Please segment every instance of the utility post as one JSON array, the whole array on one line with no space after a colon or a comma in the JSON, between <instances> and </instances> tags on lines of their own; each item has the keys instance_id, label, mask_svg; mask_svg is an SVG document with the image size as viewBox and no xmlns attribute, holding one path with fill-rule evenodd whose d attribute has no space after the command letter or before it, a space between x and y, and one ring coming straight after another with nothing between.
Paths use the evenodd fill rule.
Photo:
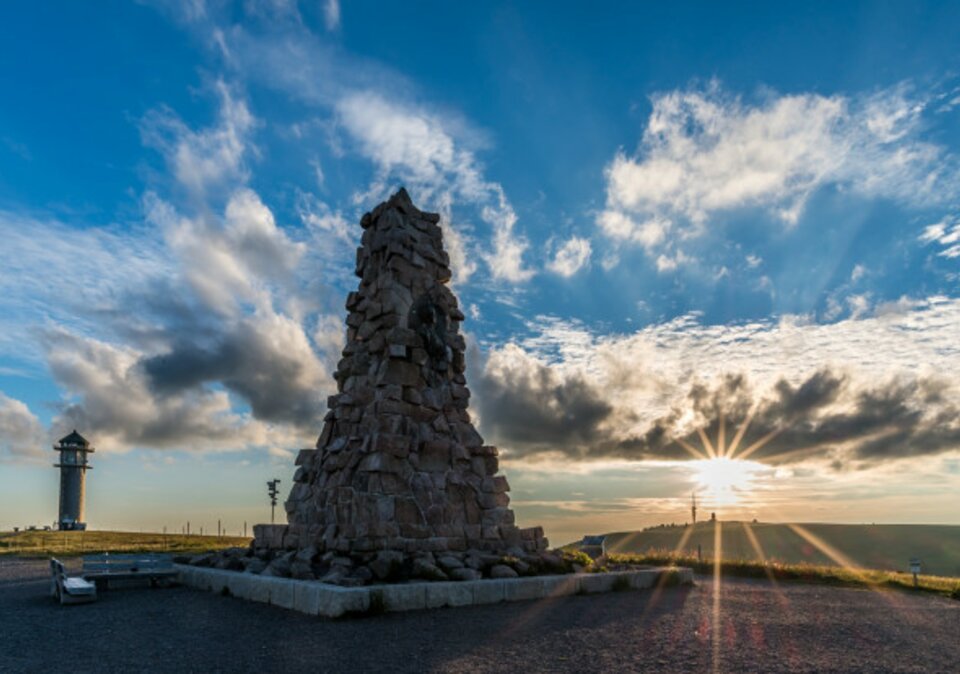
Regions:
<instances>
[{"instance_id":1,"label":"utility post","mask_svg":"<svg viewBox=\"0 0 960 674\"><path fill-rule=\"evenodd\" d=\"M692 501L691 508L692 520L692 524L694 525L696 524L697 510L697 506L696 495L695 490L692 494Z\"/></svg>"},{"instance_id":2,"label":"utility post","mask_svg":"<svg viewBox=\"0 0 960 674\"><path fill-rule=\"evenodd\" d=\"M271 506L271 524L275 523L275 507L277 503L278 487L280 480L278 479L274 479L267 482L268 490L268 494L270 498Z\"/></svg>"}]
</instances>

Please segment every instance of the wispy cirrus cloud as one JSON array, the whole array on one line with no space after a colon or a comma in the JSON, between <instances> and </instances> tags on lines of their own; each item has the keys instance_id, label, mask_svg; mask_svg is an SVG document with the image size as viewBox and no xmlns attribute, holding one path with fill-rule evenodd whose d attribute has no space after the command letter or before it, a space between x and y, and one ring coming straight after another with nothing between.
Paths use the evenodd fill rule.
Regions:
<instances>
[{"instance_id":1,"label":"wispy cirrus cloud","mask_svg":"<svg viewBox=\"0 0 960 674\"><path fill-rule=\"evenodd\" d=\"M208 189L244 182L248 176L245 157L250 151L249 135L256 122L247 105L224 81L218 80L212 86L219 99L219 121L213 126L199 130L190 129L171 109L164 106L151 111L145 117L140 126L144 143L159 150L166 158L174 179L195 197L203 197Z\"/></svg>"},{"instance_id":2,"label":"wispy cirrus cloud","mask_svg":"<svg viewBox=\"0 0 960 674\"><path fill-rule=\"evenodd\" d=\"M526 237L518 231L516 212L502 185L486 176L478 155L484 136L457 114L416 98L417 85L386 64L353 55L308 30L300 20L273 21L258 25L241 25L230 21L229 14L210 11L177 15L206 39L212 34L218 37L212 43L236 78L270 86L311 109L312 117L319 115L337 152L348 152L372 162L376 173L367 188L354 193L354 203L376 202L403 183L421 207L440 212L457 282L466 282L478 268L477 261L485 262L494 281L519 284L529 281L536 273L526 259L530 245ZM470 221L472 214L490 229L479 231Z\"/></svg>"},{"instance_id":3,"label":"wispy cirrus cloud","mask_svg":"<svg viewBox=\"0 0 960 674\"><path fill-rule=\"evenodd\" d=\"M0 274L0 349L4 354L35 363L43 362L43 351L36 337L36 331L52 324L63 325L82 333L90 332L90 324L110 314L127 288L146 286L152 279L170 277L176 265L158 232L141 224L130 226L77 226L49 216L0 211L0 235L4 242L4 261ZM127 325L132 328L137 321L134 317L127 317ZM66 266L70 268L70 274L54 272Z\"/></svg>"},{"instance_id":4,"label":"wispy cirrus cloud","mask_svg":"<svg viewBox=\"0 0 960 674\"><path fill-rule=\"evenodd\" d=\"M828 185L867 198L888 198L916 208L948 203L958 194L958 163L944 148L924 138L923 116L929 100L904 85L867 94L826 96L812 93L780 95L768 93L754 104L726 92L715 82L702 89L679 90L653 95L651 113L636 153L618 152L606 169L606 206L597 218L597 225L610 238L638 243L655 257L661 255L679 261L674 251L704 231L717 216L745 208L764 208L786 227L799 220L811 195ZM665 271L677 265L659 265Z\"/></svg>"},{"instance_id":5,"label":"wispy cirrus cloud","mask_svg":"<svg viewBox=\"0 0 960 674\"><path fill-rule=\"evenodd\" d=\"M323 13L325 26L328 31L333 31L339 29L341 20L341 10L339 0L325 0L323 7Z\"/></svg>"},{"instance_id":6,"label":"wispy cirrus cloud","mask_svg":"<svg viewBox=\"0 0 960 674\"><path fill-rule=\"evenodd\" d=\"M366 192L357 195L356 200L368 202L384 198L393 187L390 182L400 182L409 186L417 201L438 209L444 214L445 233L449 241L455 270L460 281L466 281L476 268L467 258L467 247L478 244L450 225L454 202L465 202L480 206L480 216L493 230L491 250L482 254L494 278L515 283L528 281L535 273L524 264L523 257L529 245L525 238L515 232L517 216L501 185L486 179L474 152L455 139L447 121L423 108L389 100L377 92L364 91L347 95L336 104L339 124L354 141L359 152L378 166L378 174Z\"/></svg>"},{"instance_id":7,"label":"wispy cirrus cloud","mask_svg":"<svg viewBox=\"0 0 960 674\"><path fill-rule=\"evenodd\" d=\"M952 217L948 216L936 223L925 227L919 239L926 244L935 244L942 246L942 250L938 252L938 256L948 258L955 258L960 257L960 217Z\"/></svg>"}]
</instances>

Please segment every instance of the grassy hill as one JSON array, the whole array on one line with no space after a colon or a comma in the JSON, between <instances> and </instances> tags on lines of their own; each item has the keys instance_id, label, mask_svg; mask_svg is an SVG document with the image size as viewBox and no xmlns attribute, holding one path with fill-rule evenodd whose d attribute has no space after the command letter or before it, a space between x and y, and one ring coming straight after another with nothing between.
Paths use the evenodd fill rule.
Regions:
<instances>
[{"instance_id":1,"label":"grassy hill","mask_svg":"<svg viewBox=\"0 0 960 674\"><path fill-rule=\"evenodd\" d=\"M908 571L910 558L921 558L924 574L960 577L960 526L930 525L773 524L769 523L721 522L723 559L762 560L751 543L748 531L752 532L766 559L790 564L843 565L825 552L825 548L863 568L896 571ZM673 551L683 554L696 554L700 544L704 557L714 557L715 524L706 521L695 526L681 547L681 540L690 528L685 526L655 528L636 532L620 532L609 534L606 541L608 552L644 554L652 552ZM811 534L805 538L800 531Z\"/></svg>"},{"instance_id":2,"label":"grassy hill","mask_svg":"<svg viewBox=\"0 0 960 674\"><path fill-rule=\"evenodd\" d=\"M246 546L251 542L249 538L150 533L110 531L25 531L25 532L0 532L0 555L37 556L67 556L108 552L113 553L155 552L175 554L189 554L203 552L235 546Z\"/></svg>"}]
</instances>

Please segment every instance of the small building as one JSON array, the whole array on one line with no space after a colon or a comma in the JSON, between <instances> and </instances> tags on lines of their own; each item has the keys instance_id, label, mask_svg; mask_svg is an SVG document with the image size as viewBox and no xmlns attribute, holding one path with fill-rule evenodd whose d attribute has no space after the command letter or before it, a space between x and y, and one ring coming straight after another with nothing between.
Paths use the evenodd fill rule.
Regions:
<instances>
[{"instance_id":1,"label":"small building","mask_svg":"<svg viewBox=\"0 0 960 674\"><path fill-rule=\"evenodd\" d=\"M60 453L60 462L53 466L60 468L59 514L57 523L59 530L83 530L87 527L84 521L85 495L85 474L88 469L92 469L89 465L87 455L95 451L88 441L75 430L63 438L52 448Z\"/></svg>"}]
</instances>

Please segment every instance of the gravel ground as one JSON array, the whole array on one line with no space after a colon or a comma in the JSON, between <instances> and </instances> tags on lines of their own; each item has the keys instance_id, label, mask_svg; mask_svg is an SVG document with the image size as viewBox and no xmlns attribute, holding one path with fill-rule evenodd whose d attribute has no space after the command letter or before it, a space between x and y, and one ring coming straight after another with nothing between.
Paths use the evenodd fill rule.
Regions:
<instances>
[{"instance_id":1,"label":"gravel ground","mask_svg":"<svg viewBox=\"0 0 960 674\"><path fill-rule=\"evenodd\" d=\"M696 587L575 597L467 608L432 610L339 621L317 619L281 609L187 589L118 589L105 592L97 603L62 607L48 596L47 562L0 559L0 672L297 672L301 671L430 672L561 671L710 672L960 672L960 602L932 596L794 584L772 585L764 581L724 580L718 599L711 579L700 579ZM718 629L714 630L714 605L720 606Z\"/></svg>"}]
</instances>

